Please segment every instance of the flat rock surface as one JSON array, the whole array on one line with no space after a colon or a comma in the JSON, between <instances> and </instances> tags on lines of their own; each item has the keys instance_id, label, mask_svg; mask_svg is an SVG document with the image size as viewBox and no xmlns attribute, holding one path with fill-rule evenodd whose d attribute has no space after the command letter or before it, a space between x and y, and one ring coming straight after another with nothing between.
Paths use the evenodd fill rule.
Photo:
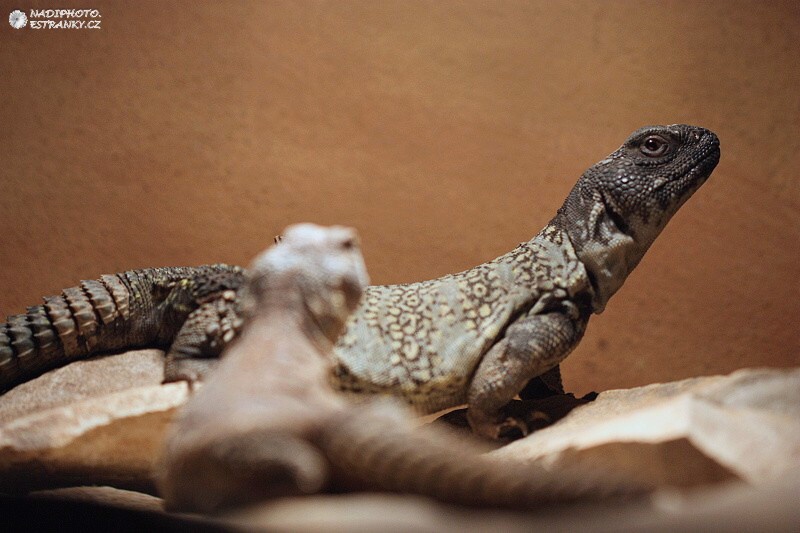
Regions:
<instances>
[{"instance_id":1,"label":"flat rock surface","mask_svg":"<svg viewBox=\"0 0 800 533\"><path fill-rule=\"evenodd\" d=\"M248 531L366 532L379 531L437 532L484 531L488 532L569 531L618 532L634 531L657 532L696 531L739 532L743 531L796 532L800 527L800 508L795 504L800 490L800 471L794 471L781 478L755 486L739 481L680 492L661 492L651 499L632 502L566 506L535 513L474 509L444 505L419 497L383 494L360 494L283 499L258 505L214 519L187 515L169 515L161 511L160 500L133 492L104 487L60 489L38 493L32 498L0 501L5 525L13 527L18 523L30 529L62 528L66 524L88 529L117 530L124 524L132 530L211 531L243 530Z\"/></svg>"},{"instance_id":2,"label":"flat rock surface","mask_svg":"<svg viewBox=\"0 0 800 533\"><path fill-rule=\"evenodd\" d=\"M38 378L22 384L0 396L0 424L41 411L90 398L97 397L138 387L161 385L163 379L164 351L153 349L129 351L111 356L101 356L75 362L47 373Z\"/></svg>"},{"instance_id":3,"label":"flat rock surface","mask_svg":"<svg viewBox=\"0 0 800 533\"><path fill-rule=\"evenodd\" d=\"M188 397L188 387L183 383L161 384L163 371L163 353L157 350L137 350L118 355L76 362L21 385L0 397L0 489L10 491L85 484L109 484L117 486L152 491L151 472L160 447L163 432L175 411Z\"/></svg>"},{"instance_id":4,"label":"flat rock surface","mask_svg":"<svg viewBox=\"0 0 800 533\"><path fill-rule=\"evenodd\" d=\"M553 425L491 453L498 461L539 461L549 465L582 460L627 473L631 478L653 482L665 489L720 490L727 486L739 488L722 498L727 502L762 486L781 494L796 485L800 470L800 369L745 369L726 376L713 376L601 393L595 401L578 407ZM81 485L108 485L152 493L152 473L164 431L175 411L190 395L184 383L160 385L163 354L152 349L75 363L31 381L0 397L0 491L13 492ZM326 523L343 530L366 529L380 523L415 530L437 529L442 523L491 525L494 515L503 523L516 524L518 514L456 509L418 498L367 495L363 496L325 496L268 503L232 517L235 521L285 529L323 529ZM646 519L658 505L687 510L696 499L662 491L636 513L626 506L632 525ZM111 507L132 508L99 495L97 501ZM148 498L146 507L153 511L159 500ZM81 501L92 500L92 491L84 492ZM793 515L785 508L779 516Z\"/></svg>"},{"instance_id":5,"label":"flat rock surface","mask_svg":"<svg viewBox=\"0 0 800 533\"><path fill-rule=\"evenodd\" d=\"M691 486L733 478L754 482L775 478L800 464L800 369L745 369L726 376L703 377L630 389L605 391L593 402L577 408L557 423L492 453L495 457L512 460L544 461L552 466L564 462L585 461L628 472L634 478L662 485Z\"/></svg>"},{"instance_id":6,"label":"flat rock surface","mask_svg":"<svg viewBox=\"0 0 800 533\"><path fill-rule=\"evenodd\" d=\"M800 491L800 471L796 471L757 487L739 482L694 489L685 493L663 492L650 499L632 502L581 504L557 507L538 513L467 509L439 504L422 498L395 495L375 494L294 498L259 505L225 518L230 523L247 528L284 531L330 531L365 532L381 530L446 532L479 531L485 532L576 531L616 532L631 531L716 531L751 531L796 532L800 523L800 509L796 504L796 496Z\"/></svg>"}]
</instances>

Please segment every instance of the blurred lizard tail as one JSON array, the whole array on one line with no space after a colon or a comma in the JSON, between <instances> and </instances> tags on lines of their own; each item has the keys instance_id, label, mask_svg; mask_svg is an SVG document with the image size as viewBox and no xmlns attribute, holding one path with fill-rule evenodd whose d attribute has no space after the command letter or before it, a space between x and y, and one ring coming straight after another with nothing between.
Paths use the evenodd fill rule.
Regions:
<instances>
[{"instance_id":1,"label":"blurred lizard tail","mask_svg":"<svg viewBox=\"0 0 800 533\"><path fill-rule=\"evenodd\" d=\"M322 432L319 442L335 473L333 479L342 480L345 489L374 490L423 495L449 503L518 509L536 508L555 503L632 496L646 492L647 488L595 468L580 467L550 471L538 465L497 460L485 455L483 447L471 438L437 426L414 428L409 413L395 403L375 402L358 408L330 421Z\"/></svg>"}]
</instances>

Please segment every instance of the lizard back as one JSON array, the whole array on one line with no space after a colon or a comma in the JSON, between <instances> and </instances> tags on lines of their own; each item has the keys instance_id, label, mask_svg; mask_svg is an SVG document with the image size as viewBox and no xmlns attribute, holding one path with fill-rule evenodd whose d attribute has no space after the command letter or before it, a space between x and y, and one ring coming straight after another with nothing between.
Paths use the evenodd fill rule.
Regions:
<instances>
[{"instance_id":1,"label":"lizard back","mask_svg":"<svg viewBox=\"0 0 800 533\"><path fill-rule=\"evenodd\" d=\"M336 361L332 379L338 389L351 392L385 393L403 397L422 412L431 412L465 402L468 384L482 357L508 324L521 314L532 310L538 312L554 307L588 287L588 278L566 235L553 225L548 225L530 241L493 260L462 272L423 282L399 285L371 286L366 289L361 305L347 323L346 330L334 349Z\"/></svg>"}]
</instances>

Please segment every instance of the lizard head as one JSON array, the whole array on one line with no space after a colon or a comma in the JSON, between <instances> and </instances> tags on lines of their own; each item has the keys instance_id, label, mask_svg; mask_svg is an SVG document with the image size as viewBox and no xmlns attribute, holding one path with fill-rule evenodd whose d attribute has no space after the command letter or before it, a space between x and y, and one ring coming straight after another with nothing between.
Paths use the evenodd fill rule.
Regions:
<instances>
[{"instance_id":1,"label":"lizard head","mask_svg":"<svg viewBox=\"0 0 800 533\"><path fill-rule=\"evenodd\" d=\"M312 325L332 343L338 338L348 317L357 307L364 289L369 282L355 229L339 226L324 227L312 224L298 224L286 228L279 242L256 258L250 270L250 279L246 287L244 300L245 314L252 315L262 309L279 309L286 312L302 312Z\"/></svg>"},{"instance_id":2,"label":"lizard head","mask_svg":"<svg viewBox=\"0 0 800 533\"><path fill-rule=\"evenodd\" d=\"M708 129L687 125L646 126L634 132L619 149L587 170L569 195L557 218L561 226L567 231L579 257L586 267L595 292L593 306L595 312L600 312L676 212L706 180L717 165L720 155L719 139Z\"/></svg>"}]
</instances>

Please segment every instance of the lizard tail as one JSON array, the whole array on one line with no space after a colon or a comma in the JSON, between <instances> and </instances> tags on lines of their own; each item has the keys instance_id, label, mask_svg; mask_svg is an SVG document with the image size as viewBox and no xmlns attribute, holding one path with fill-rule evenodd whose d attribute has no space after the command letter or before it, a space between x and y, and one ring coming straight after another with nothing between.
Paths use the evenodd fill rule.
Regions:
<instances>
[{"instance_id":1,"label":"lizard tail","mask_svg":"<svg viewBox=\"0 0 800 533\"><path fill-rule=\"evenodd\" d=\"M118 275L104 275L98 280L83 280L80 285L66 289L60 295L45 297L43 305L28 307L26 313L10 316L4 324L0 322L0 392L52 369L101 350L111 349L108 340L113 339L115 333L123 333L125 320L129 317L129 290ZM112 335L100 335L107 332Z\"/></svg>"},{"instance_id":2,"label":"lizard tail","mask_svg":"<svg viewBox=\"0 0 800 533\"><path fill-rule=\"evenodd\" d=\"M319 443L329 460L336 480L341 480L344 489L376 490L424 495L449 503L519 509L528 509L555 503L637 495L648 489L604 472L583 468L547 470L540 466L495 460L483 454L480 446L466 442L464 437L440 427L413 428L406 411L393 404L372 404L331 421L322 432Z\"/></svg>"}]
</instances>

